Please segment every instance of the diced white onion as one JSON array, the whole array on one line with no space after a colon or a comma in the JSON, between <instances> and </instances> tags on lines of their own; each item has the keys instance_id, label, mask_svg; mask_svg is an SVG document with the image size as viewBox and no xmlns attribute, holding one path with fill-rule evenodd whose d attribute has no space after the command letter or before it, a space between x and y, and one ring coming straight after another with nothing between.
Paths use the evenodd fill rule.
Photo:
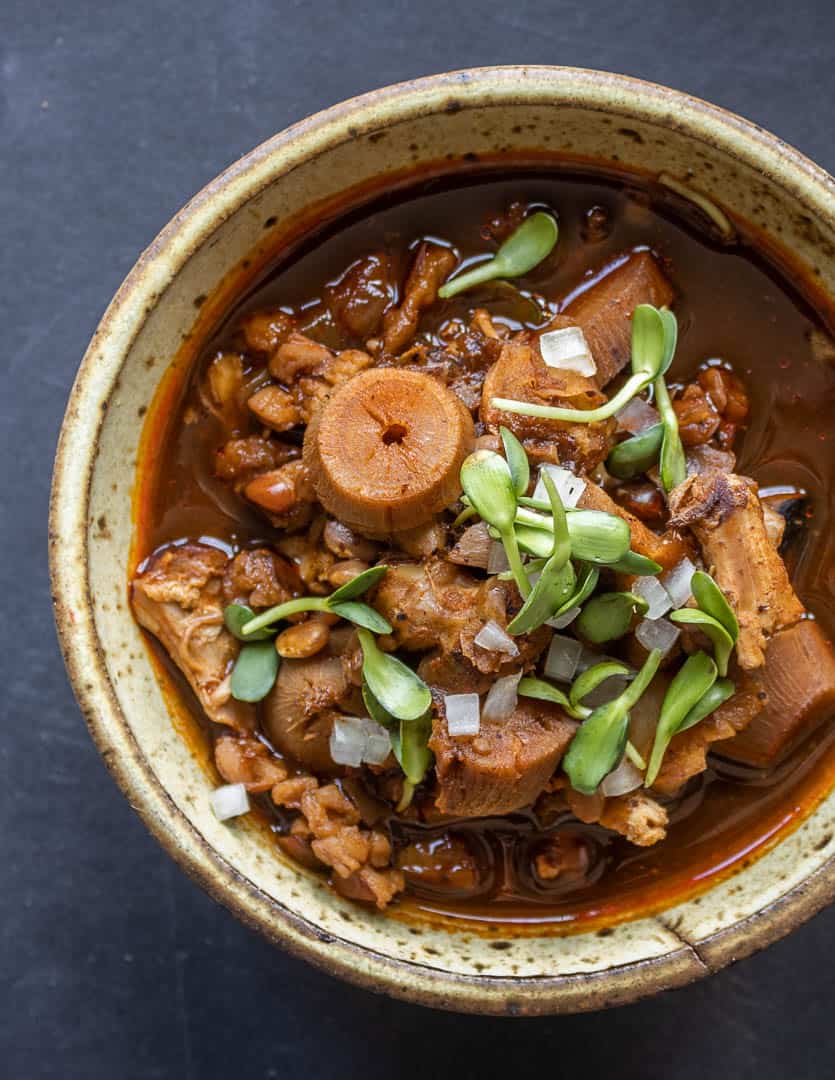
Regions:
<instances>
[{"instance_id":1,"label":"diced white onion","mask_svg":"<svg viewBox=\"0 0 835 1080\"><path fill-rule=\"evenodd\" d=\"M690 559L685 557L671 569L667 575L662 579L661 584L668 594L674 608L679 608L685 605L692 593L691 583L693 575L696 571L696 567Z\"/></svg>"},{"instance_id":2,"label":"diced white onion","mask_svg":"<svg viewBox=\"0 0 835 1080\"><path fill-rule=\"evenodd\" d=\"M389 732L374 720L367 720L365 729L367 734L363 759L366 765L381 765L391 753L391 739L389 739Z\"/></svg>"},{"instance_id":3,"label":"diced white onion","mask_svg":"<svg viewBox=\"0 0 835 1080\"><path fill-rule=\"evenodd\" d=\"M637 639L647 650L660 649L663 655L667 654L676 642L680 633L679 629L666 619L661 618L654 620L644 618L638 624L635 630L635 635Z\"/></svg>"},{"instance_id":4,"label":"diced white onion","mask_svg":"<svg viewBox=\"0 0 835 1080\"><path fill-rule=\"evenodd\" d=\"M505 654L512 657L519 655L519 649L514 641L498 623L493 620L489 620L475 637L475 643L484 649Z\"/></svg>"},{"instance_id":5,"label":"diced white onion","mask_svg":"<svg viewBox=\"0 0 835 1080\"><path fill-rule=\"evenodd\" d=\"M548 367L574 372L587 377L595 375L597 368L584 334L578 325L550 331L540 336L540 348L543 361Z\"/></svg>"},{"instance_id":6,"label":"diced white onion","mask_svg":"<svg viewBox=\"0 0 835 1080\"><path fill-rule=\"evenodd\" d=\"M449 561L461 565L486 569L490 550L493 543L489 536L487 523L479 522L466 529L450 552L448 557Z\"/></svg>"},{"instance_id":7,"label":"diced white onion","mask_svg":"<svg viewBox=\"0 0 835 1080\"><path fill-rule=\"evenodd\" d=\"M480 706L478 693L464 693L464 694L443 695L444 708L449 736L453 737L475 735L479 733L480 727Z\"/></svg>"},{"instance_id":8,"label":"diced white onion","mask_svg":"<svg viewBox=\"0 0 835 1080\"><path fill-rule=\"evenodd\" d=\"M518 703L517 688L523 674L521 670L517 673L497 679L488 692L482 711L482 719L491 721L508 719L513 713Z\"/></svg>"},{"instance_id":9,"label":"diced white onion","mask_svg":"<svg viewBox=\"0 0 835 1080\"><path fill-rule=\"evenodd\" d=\"M600 663L609 661L615 659L606 655L591 649L583 644L578 661L575 674L581 674L589 668Z\"/></svg>"},{"instance_id":10,"label":"diced white onion","mask_svg":"<svg viewBox=\"0 0 835 1080\"><path fill-rule=\"evenodd\" d=\"M505 571L509 569L509 563L503 545L496 541L492 541L488 552L487 563L486 567L488 574L494 575Z\"/></svg>"},{"instance_id":11,"label":"diced white onion","mask_svg":"<svg viewBox=\"0 0 835 1080\"><path fill-rule=\"evenodd\" d=\"M643 598L650 605L645 613L645 618L651 620L660 619L672 606L671 598L667 591L655 577L651 576L637 578L632 587L632 591Z\"/></svg>"},{"instance_id":12,"label":"diced white onion","mask_svg":"<svg viewBox=\"0 0 835 1080\"><path fill-rule=\"evenodd\" d=\"M382 726L369 718L344 716L336 719L333 725L329 742L331 758L335 763L358 768L363 763L381 765L387 758L391 750L389 734Z\"/></svg>"},{"instance_id":13,"label":"diced white onion","mask_svg":"<svg viewBox=\"0 0 835 1080\"><path fill-rule=\"evenodd\" d=\"M250 805L247 791L243 783L236 783L224 785L215 789L209 796L212 809L219 821L224 821L247 813L250 809Z\"/></svg>"},{"instance_id":14,"label":"diced white onion","mask_svg":"<svg viewBox=\"0 0 835 1080\"><path fill-rule=\"evenodd\" d=\"M581 643L575 639L567 636L554 635L545 661L544 672L548 677L565 682L570 682L574 677L583 647Z\"/></svg>"},{"instance_id":15,"label":"diced white onion","mask_svg":"<svg viewBox=\"0 0 835 1080\"><path fill-rule=\"evenodd\" d=\"M601 793L607 797L616 797L637 789L643 782L643 775L632 763L628 758L624 757L616 769L607 775L602 782L600 788Z\"/></svg>"},{"instance_id":16,"label":"diced white onion","mask_svg":"<svg viewBox=\"0 0 835 1080\"><path fill-rule=\"evenodd\" d=\"M568 470L558 466L547 464L541 467L539 477L533 495L534 499L548 501L548 495L542 476L542 469L547 470L565 507L575 508L586 486L586 482Z\"/></svg>"},{"instance_id":17,"label":"diced white onion","mask_svg":"<svg viewBox=\"0 0 835 1080\"><path fill-rule=\"evenodd\" d=\"M620 410L615 415L619 428L633 434L637 434L659 423L660 417L656 409L642 398L635 396Z\"/></svg>"},{"instance_id":18,"label":"diced white onion","mask_svg":"<svg viewBox=\"0 0 835 1080\"><path fill-rule=\"evenodd\" d=\"M581 612L580 606L573 606L561 615L550 619L546 620L546 625L550 626L555 629L563 629L572 623Z\"/></svg>"}]
</instances>

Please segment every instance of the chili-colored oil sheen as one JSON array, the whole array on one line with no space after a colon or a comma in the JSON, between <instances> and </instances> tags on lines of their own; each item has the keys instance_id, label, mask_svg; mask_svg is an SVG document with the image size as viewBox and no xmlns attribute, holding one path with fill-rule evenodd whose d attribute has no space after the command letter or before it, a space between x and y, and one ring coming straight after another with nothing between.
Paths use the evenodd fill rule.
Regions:
<instances>
[{"instance_id":1,"label":"chili-colored oil sheen","mask_svg":"<svg viewBox=\"0 0 835 1080\"><path fill-rule=\"evenodd\" d=\"M199 396L199 377L209 360L228 342L244 312L277 305L300 316L302 327L335 348L358 344L341 338L319 298L356 258L372 250L386 250L402 281L417 239L438 238L468 257L489 251L482 229L514 201L549 207L558 215L560 234L556 254L518 284L552 299L563 299L615 256L634 247L648 247L659 257L676 290L674 305L681 333L672 379L687 379L708 359L727 361L745 383L750 399L749 427L737 439L738 470L768 488L780 485L806 491L799 525L791 526L786 558L796 590L830 635L834 632L835 542L832 517L835 367L813 344L825 339L833 318L822 297L798 275L767 261L754 245L755 234L740 223L740 242L722 246L683 206L652 184L597 174L580 175L554 166L434 177L348 209L337 223L317 229L288 253L277 252L271 267L221 319L178 392L161 393L148 421L134 555L139 561L160 545L184 538L208 538L230 549L271 535L265 521L212 475L212 457L222 436ZM829 723L769 775L723 764L720 757L670 808L672 823L665 842L643 850L598 828L562 816L547 822L522 814L489 821L463 821L432 828L391 820L409 885L390 914L494 931L510 925L514 933L579 930L658 910L739 869L807 815L831 787L835 776L835 739ZM446 319L481 303L514 327L532 318L531 303L513 291L486 287L460 296L443 310ZM534 872L535 854L544 832L558 831L575 856L576 871L547 882ZM188 709L199 711L184 682L155 644L153 650L170 689ZM429 317L421 329L437 330Z\"/></svg>"}]
</instances>

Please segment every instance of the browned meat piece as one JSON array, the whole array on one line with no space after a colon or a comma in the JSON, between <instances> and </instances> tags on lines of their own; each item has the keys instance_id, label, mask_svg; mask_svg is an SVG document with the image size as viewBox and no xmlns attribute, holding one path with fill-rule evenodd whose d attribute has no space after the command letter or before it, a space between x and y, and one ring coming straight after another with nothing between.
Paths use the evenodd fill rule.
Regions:
<instances>
[{"instance_id":1,"label":"browned meat piece","mask_svg":"<svg viewBox=\"0 0 835 1080\"><path fill-rule=\"evenodd\" d=\"M303 586L295 569L287 560L265 548L243 550L229 562L224 573L223 592L226 603L243 603L253 608L270 607L284 602L303 593Z\"/></svg>"},{"instance_id":2,"label":"browned meat piece","mask_svg":"<svg viewBox=\"0 0 835 1080\"><path fill-rule=\"evenodd\" d=\"M673 407L678 421L680 438L685 447L697 446L709 442L720 426L721 419L720 414L707 394L698 383L691 383L685 387L682 393L673 400Z\"/></svg>"},{"instance_id":3,"label":"browned meat piece","mask_svg":"<svg viewBox=\"0 0 835 1080\"><path fill-rule=\"evenodd\" d=\"M382 253L373 253L359 259L350 266L335 284L325 289L325 298L334 321L353 338L364 340L376 332L384 313L392 302L393 290L389 277L390 269L388 257Z\"/></svg>"},{"instance_id":4,"label":"browned meat piece","mask_svg":"<svg viewBox=\"0 0 835 1080\"><path fill-rule=\"evenodd\" d=\"M607 800L599 821L602 826L610 829L624 836L634 845L643 847L651 846L665 838L668 821L667 811L642 789Z\"/></svg>"},{"instance_id":5,"label":"browned meat piece","mask_svg":"<svg viewBox=\"0 0 835 1080\"><path fill-rule=\"evenodd\" d=\"M289 391L301 421L309 424L315 413L327 400L334 389L373 363L372 357L363 351L350 349L335 353L322 344L294 331L273 355L270 361L270 374Z\"/></svg>"},{"instance_id":6,"label":"browned meat piece","mask_svg":"<svg viewBox=\"0 0 835 1080\"><path fill-rule=\"evenodd\" d=\"M269 364L270 373L274 379L286 387L291 387L301 375L320 374L333 358L334 354L324 345L294 330L279 346L271 357Z\"/></svg>"},{"instance_id":7,"label":"browned meat piece","mask_svg":"<svg viewBox=\"0 0 835 1080\"><path fill-rule=\"evenodd\" d=\"M257 354L270 356L294 329L295 321L292 316L278 309L252 312L242 320L241 329L247 351Z\"/></svg>"},{"instance_id":8,"label":"browned meat piece","mask_svg":"<svg viewBox=\"0 0 835 1080\"><path fill-rule=\"evenodd\" d=\"M548 703L522 699L510 718L500 721L482 721L479 734L471 737L449 737L441 703L433 720L433 732L429 744L435 755L439 789L436 799L436 807L445 814L472 817L506 814L532 804L550 778L573 737L576 726L559 708Z\"/></svg>"},{"instance_id":9,"label":"browned meat piece","mask_svg":"<svg viewBox=\"0 0 835 1080\"><path fill-rule=\"evenodd\" d=\"M778 633L767 644L764 667L748 675L741 688L744 694L757 697L762 709L735 739L721 747L722 755L760 767L771 766L782 758L831 714L835 705L835 655L818 622L804 619L794 626ZM732 705L735 699L730 699L723 710Z\"/></svg>"},{"instance_id":10,"label":"browned meat piece","mask_svg":"<svg viewBox=\"0 0 835 1080\"><path fill-rule=\"evenodd\" d=\"M499 358L487 374L482 391L480 419L489 430L497 431L500 425L507 427L523 442L530 457L535 460L555 460L565 464L574 464L578 471L589 471L605 459L612 444L616 426L615 419L591 424L566 422L518 415L496 409L490 404L494 398L505 398L538 404L588 410L604 404L607 398L596 388L594 380L570 372L549 368L542 359L537 337L532 336L525 340L513 340L503 344ZM570 325L570 320L558 319L548 326Z\"/></svg>"},{"instance_id":11,"label":"browned meat piece","mask_svg":"<svg viewBox=\"0 0 835 1080\"><path fill-rule=\"evenodd\" d=\"M640 520L613 500L604 490L589 480L577 503L579 508L601 511L616 515L626 520L630 528L632 550L657 562L666 569L670 569L688 553L688 546L680 537L668 532L663 535L659 535L652 531Z\"/></svg>"},{"instance_id":12,"label":"browned meat piece","mask_svg":"<svg viewBox=\"0 0 835 1080\"><path fill-rule=\"evenodd\" d=\"M262 721L265 732L273 745L282 753L294 759L316 773L331 774L340 771L330 756L329 741L332 726L340 706L347 703L354 690L352 679L354 655L357 650L356 634L347 630L332 632L326 648L313 656L303 660L284 659L281 663L275 685L264 701L262 708Z\"/></svg>"},{"instance_id":13,"label":"browned meat piece","mask_svg":"<svg viewBox=\"0 0 835 1080\"><path fill-rule=\"evenodd\" d=\"M257 739L250 736L230 737L224 736L216 742L214 750L215 762L219 772L227 783L243 783L248 791L255 793L267 791L286 778L288 769L271 754L266 746Z\"/></svg>"},{"instance_id":14,"label":"browned meat piece","mask_svg":"<svg viewBox=\"0 0 835 1080\"><path fill-rule=\"evenodd\" d=\"M444 247L425 242L420 245L405 285L403 299L399 306L388 311L383 319L384 347L387 353L395 354L401 351L411 340L416 332L422 312L436 301L438 290L455 267L457 258L452 251Z\"/></svg>"},{"instance_id":15,"label":"browned meat piece","mask_svg":"<svg viewBox=\"0 0 835 1080\"><path fill-rule=\"evenodd\" d=\"M734 471L736 464L736 456L730 452L716 449L709 445L702 445L688 449L686 456L687 472L688 476L717 472L730 473Z\"/></svg>"},{"instance_id":16,"label":"browned meat piece","mask_svg":"<svg viewBox=\"0 0 835 1080\"><path fill-rule=\"evenodd\" d=\"M597 823L622 835L637 846L651 846L665 838L668 819L667 811L654 799L641 789L613 798L606 798L601 795L584 796L566 786L564 793L570 809L579 820L585 823Z\"/></svg>"},{"instance_id":17,"label":"browned meat piece","mask_svg":"<svg viewBox=\"0 0 835 1080\"><path fill-rule=\"evenodd\" d=\"M763 513L764 523L767 535L775 550L779 550L785 532L786 524L786 520L784 516L765 502L761 501Z\"/></svg>"},{"instance_id":18,"label":"browned meat piece","mask_svg":"<svg viewBox=\"0 0 835 1080\"><path fill-rule=\"evenodd\" d=\"M521 605L513 585L493 580L479 581L447 561L431 560L423 564L403 563L390 567L377 591L373 605L392 625L394 638L398 646L410 651L420 651L439 648L444 652L466 657L480 672L498 672L510 662L507 655L483 649L473 641L486 622L492 619L503 627L508 624L508 604ZM515 640L520 654L512 659L513 670L533 664L549 641L547 628Z\"/></svg>"},{"instance_id":19,"label":"browned meat piece","mask_svg":"<svg viewBox=\"0 0 835 1080\"><path fill-rule=\"evenodd\" d=\"M440 651L425 655L421 660L417 670L419 675L436 694L441 692L454 693L473 693L484 694L488 692L495 679L495 675L481 672L462 656Z\"/></svg>"},{"instance_id":20,"label":"browned meat piece","mask_svg":"<svg viewBox=\"0 0 835 1080\"><path fill-rule=\"evenodd\" d=\"M223 413L229 414L224 417L231 421L236 417L236 408L244 383L243 363L240 356L234 353L225 352L216 355L206 370L206 384L211 402Z\"/></svg>"},{"instance_id":21,"label":"browned meat piece","mask_svg":"<svg viewBox=\"0 0 835 1080\"><path fill-rule=\"evenodd\" d=\"M650 252L640 251L618 259L612 269L605 273L566 306L564 314L582 328L597 366L596 385L603 388L631 361L631 316L636 306L643 303L653 304L657 307L668 306L673 298L673 291Z\"/></svg>"},{"instance_id":22,"label":"browned meat piece","mask_svg":"<svg viewBox=\"0 0 835 1080\"><path fill-rule=\"evenodd\" d=\"M215 461L216 472L221 479L232 482L248 480L258 473L277 469L291 459L299 456L298 448L288 446L274 439L256 435L243 438L235 438L225 443L217 453Z\"/></svg>"},{"instance_id":23,"label":"browned meat piece","mask_svg":"<svg viewBox=\"0 0 835 1080\"><path fill-rule=\"evenodd\" d=\"M259 390L249 398L247 404L249 409L261 423L277 432L285 432L302 423L302 416L291 394L275 385L268 385Z\"/></svg>"},{"instance_id":24,"label":"browned meat piece","mask_svg":"<svg viewBox=\"0 0 835 1080\"><path fill-rule=\"evenodd\" d=\"M387 836L378 830L368 830L361 827L359 809L334 783L319 787L313 778L305 778L306 784L298 786L300 795L290 789L291 780L273 789L273 798L281 805L299 806L304 819L294 831L295 837L308 840L313 854L322 863L332 868L336 876L334 884L347 881L351 884L340 886L339 891L354 898L373 902L381 909L406 885L403 876L398 870L385 869L391 860L391 846Z\"/></svg>"},{"instance_id":25,"label":"browned meat piece","mask_svg":"<svg viewBox=\"0 0 835 1080\"><path fill-rule=\"evenodd\" d=\"M265 511L274 527L289 530L301 528L309 523L315 503L315 493L306 467L302 459L295 459L275 470L259 474L242 488L244 496Z\"/></svg>"},{"instance_id":26,"label":"browned meat piece","mask_svg":"<svg viewBox=\"0 0 835 1080\"><path fill-rule=\"evenodd\" d=\"M729 448L732 444L738 429L744 426L748 415L749 405L747 393L743 382L728 369L715 366L708 366L700 371L698 378L699 384L707 394L722 418L715 439L723 449Z\"/></svg>"},{"instance_id":27,"label":"browned meat piece","mask_svg":"<svg viewBox=\"0 0 835 1080\"><path fill-rule=\"evenodd\" d=\"M375 561L380 550L380 545L355 533L344 523L334 519L329 519L325 525L323 536L324 544L332 554L341 559L359 559L368 562Z\"/></svg>"},{"instance_id":28,"label":"browned meat piece","mask_svg":"<svg viewBox=\"0 0 835 1080\"><path fill-rule=\"evenodd\" d=\"M662 523L666 515L666 503L664 497L658 487L654 483L637 481L618 485L613 492L616 503L633 516L644 522Z\"/></svg>"},{"instance_id":29,"label":"browned meat piece","mask_svg":"<svg viewBox=\"0 0 835 1080\"><path fill-rule=\"evenodd\" d=\"M804 615L804 608L792 589L784 564L769 539L755 482L735 474L710 473L690 477L670 494L672 528L691 528L700 545L705 565L711 570L734 610L741 627L736 651L740 666L747 670L762 666L767 638L778 630L792 626Z\"/></svg>"},{"instance_id":30,"label":"browned meat piece","mask_svg":"<svg viewBox=\"0 0 835 1080\"><path fill-rule=\"evenodd\" d=\"M229 683L231 670L239 648L237 641L224 627L223 616L222 583L228 560L222 551L199 542L167 547L153 556L144 570L134 578L132 585L132 604L138 622L158 638L189 683L210 720L244 732L255 727L255 707L232 699Z\"/></svg>"}]
</instances>

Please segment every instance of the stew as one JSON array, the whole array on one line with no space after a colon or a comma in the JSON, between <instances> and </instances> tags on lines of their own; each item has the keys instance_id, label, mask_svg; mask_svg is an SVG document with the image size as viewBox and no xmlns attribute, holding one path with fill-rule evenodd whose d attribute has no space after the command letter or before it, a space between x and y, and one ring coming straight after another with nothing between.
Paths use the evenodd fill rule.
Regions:
<instances>
[{"instance_id":1,"label":"stew","mask_svg":"<svg viewBox=\"0 0 835 1080\"><path fill-rule=\"evenodd\" d=\"M653 181L520 168L425 180L365 203L276 256L268 272L238 300L203 346L180 396L148 419L165 433L161 452L139 463L151 497L137 523L139 562L131 584L132 606L210 742L219 781L211 801L222 821L251 810L267 818L281 850L355 901L423 917L536 926L611 919L666 903L739 865L805 813L831 784L835 658L831 649L834 350L825 303L809 283L778 268L752 229Z\"/></svg>"}]
</instances>

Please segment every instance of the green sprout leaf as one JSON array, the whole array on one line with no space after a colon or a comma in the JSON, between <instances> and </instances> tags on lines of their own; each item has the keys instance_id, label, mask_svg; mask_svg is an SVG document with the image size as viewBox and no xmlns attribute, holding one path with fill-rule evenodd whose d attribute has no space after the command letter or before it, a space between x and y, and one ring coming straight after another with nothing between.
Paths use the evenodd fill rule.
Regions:
<instances>
[{"instance_id":1,"label":"green sprout leaf","mask_svg":"<svg viewBox=\"0 0 835 1080\"><path fill-rule=\"evenodd\" d=\"M688 712L678 728L678 734L694 726L713 712L733 695L735 691L735 685L731 680L724 678L719 678L713 685Z\"/></svg>"},{"instance_id":2,"label":"green sprout leaf","mask_svg":"<svg viewBox=\"0 0 835 1080\"><path fill-rule=\"evenodd\" d=\"M644 598L630 592L611 592L598 594L590 600L576 620L575 627L579 634L589 642L599 644L621 638L629 631L634 614L645 614L649 605Z\"/></svg>"},{"instance_id":3,"label":"green sprout leaf","mask_svg":"<svg viewBox=\"0 0 835 1080\"><path fill-rule=\"evenodd\" d=\"M654 576L660 573L662 569L661 565L646 557L630 550L623 557L608 565L609 569L617 572L635 576Z\"/></svg>"},{"instance_id":4,"label":"green sprout leaf","mask_svg":"<svg viewBox=\"0 0 835 1080\"><path fill-rule=\"evenodd\" d=\"M352 600L366 592L378 583L385 575L388 569L387 565L378 565L367 569L334 591L327 599L328 606L332 609L334 605Z\"/></svg>"},{"instance_id":5,"label":"green sprout leaf","mask_svg":"<svg viewBox=\"0 0 835 1080\"><path fill-rule=\"evenodd\" d=\"M354 601L333 604L329 602L329 610L340 617L377 634L389 634L393 631L388 621L375 610L368 605Z\"/></svg>"},{"instance_id":6,"label":"green sprout leaf","mask_svg":"<svg viewBox=\"0 0 835 1080\"><path fill-rule=\"evenodd\" d=\"M500 433L508 465L510 470L514 488L517 496L524 496L530 482L530 468L528 458L523 446L516 436L507 427L501 426Z\"/></svg>"},{"instance_id":7,"label":"green sprout leaf","mask_svg":"<svg viewBox=\"0 0 835 1080\"><path fill-rule=\"evenodd\" d=\"M632 317L631 374L618 392L603 405L591 410L584 410L540 405L503 398L492 398L491 405L496 409L517 414L569 422L592 423L608 419L620 410L636 395L648 387L660 372L666 359L667 333L661 312L650 304L637 305Z\"/></svg>"},{"instance_id":8,"label":"green sprout leaf","mask_svg":"<svg viewBox=\"0 0 835 1080\"><path fill-rule=\"evenodd\" d=\"M508 633L515 634L530 632L540 626L565 604L575 589L576 579L573 567L569 560L571 547L565 510L552 478L546 471L542 475L551 506L553 529L551 554L540 572L540 576L520 611L508 626Z\"/></svg>"},{"instance_id":9,"label":"green sprout leaf","mask_svg":"<svg viewBox=\"0 0 835 1080\"><path fill-rule=\"evenodd\" d=\"M363 701L371 719L390 730L397 726L399 723L396 718L389 713L376 699L367 684L364 681L361 690Z\"/></svg>"},{"instance_id":10,"label":"green sprout leaf","mask_svg":"<svg viewBox=\"0 0 835 1080\"><path fill-rule=\"evenodd\" d=\"M268 629L262 630L250 635L243 635L242 626L255 618L255 613L247 605L236 603L227 605L224 611L224 623L227 629L240 641L252 641L265 640L274 636L274 632Z\"/></svg>"},{"instance_id":11,"label":"green sprout leaf","mask_svg":"<svg viewBox=\"0 0 835 1080\"><path fill-rule=\"evenodd\" d=\"M669 618L672 622L681 625L694 625L707 636L713 645L715 660L719 673L723 677L727 675L729 659L734 645L734 641L724 626L713 617L700 609L692 608L683 608L670 613Z\"/></svg>"},{"instance_id":12,"label":"green sprout leaf","mask_svg":"<svg viewBox=\"0 0 835 1080\"><path fill-rule=\"evenodd\" d=\"M605 565L609 565L622 559L629 551L631 536L628 523L618 516L595 510L573 510L565 515L572 557L582 561ZM549 557L552 549L551 533L553 529L553 518L544 516L521 506L517 511L515 532L520 546L526 551L538 557Z\"/></svg>"},{"instance_id":13,"label":"green sprout leaf","mask_svg":"<svg viewBox=\"0 0 835 1080\"><path fill-rule=\"evenodd\" d=\"M572 608L580 607L596 588L599 580L599 571L592 564L583 564L577 574L574 592L554 613L553 618L558 618ZM528 564L530 569L533 564Z\"/></svg>"},{"instance_id":14,"label":"green sprout leaf","mask_svg":"<svg viewBox=\"0 0 835 1080\"><path fill-rule=\"evenodd\" d=\"M280 659L276 651L273 641L262 640L243 644L233 669L230 684L231 694L237 700L245 702L258 702L268 694L274 685L278 670Z\"/></svg>"},{"instance_id":15,"label":"green sprout leaf","mask_svg":"<svg viewBox=\"0 0 835 1080\"><path fill-rule=\"evenodd\" d=\"M520 680L517 689L517 695L549 702L559 706L574 719L582 719L589 715L591 710L581 706L574 706L564 692L545 680L532 677L525 677Z\"/></svg>"},{"instance_id":16,"label":"green sprout leaf","mask_svg":"<svg viewBox=\"0 0 835 1080\"><path fill-rule=\"evenodd\" d=\"M431 694L428 687L412 669L395 657L380 650L373 636L367 629L359 628L357 632L363 654L363 677L374 697L386 711L399 720L415 720L428 711L431 705Z\"/></svg>"},{"instance_id":17,"label":"green sprout leaf","mask_svg":"<svg viewBox=\"0 0 835 1080\"><path fill-rule=\"evenodd\" d=\"M692 709L711 688L717 679L717 666L707 654L700 651L690 656L672 680L663 700L648 768L645 779L645 786L650 787L656 780L667 748L671 740L681 729L681 725Z\"/></svg>"},{"instance_id":18,"label":"green sprout leaf","mask_svg":"<svg viewBox=\"0 0 835 1080\"><path fill-rule=\"evenodd\" d=\"M431 715L427 712L418 717L410 720L401 720L398 726L390 731L392 750L409 784L413 787L422 781L433 761L433 754L427 745L432 731Z\"/></svg>"},{"instance_id":19,"label":"green sprout leaf","mask_svg":"<svg viewBox=\"0 0 835 1080\"><path fill-rule=\"evenodd\" d=\"M588 668L576 678L569 691L569 700L575 708L581 705L583 699L600 685L608 679L617 676L628 677L633 673L628 666L617 661L604 661Z\"/></svg>"},{"instance_id":20,"label":"green sprout leaf","mask_svg":"<svg viewBox=\"0 0 835 1080\"><path fill-rule=\"evenodd\" d=\"M447 299L475 286L494 279L519 277L533 269L548 256L556 244L558 237L557 223L551 214L539 211L524 219L522 223L501 245L493 258L447 281L438 291L439 298Z\"/></svg>"},{"instance_id":21,"label":"green sprout leaf","mask_svg":"<svg viewBox=\"0 0 835 1080\"><path fill-rule=\"evenodd\" d=\"M658 423L616 445L607 457L606 468L610 474L621 480L630 480L646 472L658 462L664 435L664 424Z\"/></svg>"},{"instance_id":22,"label":"green sprout leaf","mask_svg":"<svg viewBox=\"0 0 835 1080\"><path fill-rule=\"evenodd\" d=\"M735 645L739 636L739 626L736 616L727 599L713 578L708 574L702 571L696 571L693 575L691 582L691 588L695 599L700 609L710 615L725 627Z\"/></svg>"},{"instance_id":23,"label":"green sprout leaf","mask_svg":"<svg viewBox=\"0 0 835 1080\"><path fill-rule=\"evenodd\" d=\"M460 470L460 482L466 496L483 520L497 531L505 550L510 568L522 596L527 598L531 588L521 560L518 544L513 525L517 509L517 499L510 467L505 459L493 451L484 449L476 451L465 459Z\"/></svg>"},{"instance_id":24,"label":"green sprout leaf","mask_svg":"<svg viewBox=\"0 0 835 1080\"><path fill-rule=\"evenodd\" d=\"M664 332L664 358L660 369L653 383L655 399L661 418L663 432L660 453L660 475L663 487L668 492L686 479L686 459L679 432L677 416L673 408L664 377L672 362L675 352L678 334L678 326L676 316L667 308L660 311Z\"/></svg>"},{"instance_id":25,"label":"green sprout leaf","mask_svg":"<svg viewBox=\"0 0 835 1080\"><path fill-rule=\"evenodd\" d=\"M593 794L605 776L615 768L623 756L627 743L629 713L649 685L658 669L662 655L660 650L655 649L650 652L643 666L629 686L614 700L594 709L578 730L563 761L564 768L573 788L583 794Z\"/></svg>"}]
</instances>

